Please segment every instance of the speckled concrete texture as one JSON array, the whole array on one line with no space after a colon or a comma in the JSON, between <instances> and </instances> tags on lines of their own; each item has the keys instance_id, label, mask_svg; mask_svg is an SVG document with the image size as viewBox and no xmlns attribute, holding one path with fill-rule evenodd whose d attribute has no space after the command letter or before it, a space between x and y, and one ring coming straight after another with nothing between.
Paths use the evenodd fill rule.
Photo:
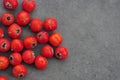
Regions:
<instances>
[{"instance_id":1,"label":"speckled concrete texture","mask_svg":"<svg viewBox=\"0 0 120 80\"><path fill-rule=\"evenodd\" d=\"M28 69L28 73L27 77L19 80L21 80L120 80L120 0L36 0L37 4L37 6L36 10L32 13L31 14L32 17L37 17L42 19L43 20L48 17L56 17L59 23L59 26L57 30L59 32L63 35L64 41L62 45L68 47L69 51L69 58L65 61L61 61L54 59L56 58L50 59L48 61L49 65L45 71L41 71L34 68L34 65L26 65ZM11 73L12 66L5 71L0 71L0 75L4 75L8 76L9 80L18 80L20 79L18 79L14 78ZM21 37L21 39L28 35L36 35L30 31L29 26L25 27L23 27L23 34ZM10 12L14 14L15 14L20 11L21 11L21 1L23 0L19 0L19 6L16 10L12 11L9 11ZM41 48L44 45L40 45L34 49L33 50L35 51L36 55L40 54ZM6 10L4 9L2 5L2 0L0 0L0 15L4 12L8 11ZM7 53L0 53L0 55L4 55L3 54L8 56L11 52ZM7 32L7 27L5 27L1 24L2 29L3 27ZM7 34L6 32L6 36L7 38Z\"/></svg>"}]
</instances>

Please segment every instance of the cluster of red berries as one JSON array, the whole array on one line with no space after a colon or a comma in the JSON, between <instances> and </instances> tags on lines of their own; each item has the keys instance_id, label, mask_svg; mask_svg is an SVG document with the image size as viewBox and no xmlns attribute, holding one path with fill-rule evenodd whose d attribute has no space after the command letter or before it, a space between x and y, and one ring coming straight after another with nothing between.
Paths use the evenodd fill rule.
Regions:
<instances>
[{"instance_id":1,"label":"cluster of red berries","mask_svg":"<svg viewBox=\"0 0 120 80\"><path fill-rule=\"evenodd\" d=\"M54 18L47 18L43 23L42 20L38 18L33 18L32 21L29 13L33 11L35 9L36 5L35 1L33 0L23 0L22 5L23 11L21 11L17 14L16 19L16 23L14 23L15 19L13 14L6 12L8 13L3 13L1 17L1 21L3 25L8 26L8 28L7 35L14 40L10 41L8 39L4 38L4 31L1 27L0 30L0 52L4 53L9 51L10 49L12 52L9 57L9 58L5 56L1 55L0 56L0 70L4 70L9 67L9 62L12 66L13 65L12 73L14 77L19 78L25 77L27 74L27 70L26 66L22 65L21 62L23 61L27 64L32 64L34 63L36 68L40 70L45 70L48 64L47 59L51 58L55 55L56 58L61 60L65 60L68 56L68 49L65 47L59 45L61 44L63 39L62 38L61 34L60 34L57 32L55 32L51 35L50 36L48 32L56 30L58 25L57 22L58 21ZM22 33L22 27L20 26L25 26L27 25L30 24L30 28L33 32L37 33L36 36L27 36L23 41L19 39ZM3 0L3 3L5 8L10 10L14 10L18 5L18 1L16 0ZM42 48L42 49L40 53L42 54L35 56L35 54L31 49L35 48L38 44L38 43L42 44L49 43L51 43L46 45ZM7 77L3 76L0 76L0 80L7 80ZM22 56L20 53L25 47L26 49L22 54ZM46 31L44 31L42 30L42 26L43 26ZM56 48L54 52L53 47L57 47Z\"/></svg>"}]
</instances>

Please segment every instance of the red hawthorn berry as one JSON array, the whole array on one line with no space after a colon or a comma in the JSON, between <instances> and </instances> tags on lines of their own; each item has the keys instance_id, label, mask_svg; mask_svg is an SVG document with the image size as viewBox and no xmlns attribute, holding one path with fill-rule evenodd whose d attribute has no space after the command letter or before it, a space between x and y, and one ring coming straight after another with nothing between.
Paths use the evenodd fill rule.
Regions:
<instances>
[{"instance_id":1,"label":"red hawthorn berry","mask_svg":"<svg viewBox=\"0 0 120 80\"><path fill-rule=\"evenodd\" d=\"M35 67L40 70L42 70L46 69L48 63L46 58L41 56L37 56L35 59Z\"/></svg>"},{"instance_id":2,"label":"red hawthorn berry","mask_svg":"<svg viewBox=\"0 0 120 80\"><path fill-rule=\"evenodd\" d=\"M35 9L36 5L35 0L23 0L22 5L23 10L28 11L26 12L31 12Z\"/></svg>"},{"instance_id":3,"label":"red hawthorn berry","mask_svg":"<svg viewBox=\"0 0 120 80\"><path fill-rule=\"evenodd\" d=\"M49 38L49 34L47 32L43 31L40 32L36 34L38 35L36 37L37 39L40 44L44 44L48 42Z\"/></svg>"},{"instance_id":4,"label":"red hawthorn berry","mask_svg":"<svg viewBox=\"0 0 120 80\"><path fill-rule=\"evenodd\" d=\"M62 46L61 46L57 48L56 47L55 54L56 58L61 60L65 60L68 56L68 49Z\"/></svg>"},{"instance_id":5,"label":"red hawthorn berry","mask_svg":"<svg viewBox=\"0 0 120 80\"><path fill-rule=\"evenodd\" d=\"M54 54L54 50L53 49L50 45L47 45L43 47L42 50L41 55L44 57L48 58L52 58Z\"/></svg>"},{"instance_id":6,"label":"red hawthorn berry","mask_svg":"<svg viewBox=\"0 0 120 80\"><path fill-rule=\"evenodd\" d=\"M11 55L10 53L9 60L10 64L12 64L14 66L21 64L22 60L22 57L20 53L12 53Z\"/></svg>"},{"instance_id":7,"label":"red hawthorn berry","mask_svg":"<svg viewBox=\"0 0 120 80\"><path fill-rule=\"evenodd\" d=\"M9 51L10 47L10 41L8 39L4 38L0 38L0 52L5 52Z\"/></svg>"},{"instance_id":8,"label":"red hawthorn berry","mask_svg":"<svg viewBox=\"0 0 120 80\"><path fill-rule=\"evenodd\" d=\"M16 8L17 8L18 4L18 0L3 0L4 7L7 9L12 10Z\"/></svg>"},{"instance_id":9,"label":"red hawthorn berry","mask_svg":"<svg viewBox=\"0 0 120 80\"><path fill-rule=\"evenodd\" d=\"M12 70L12 73L14 77L18 78L22 78L26 76L27 74L27 70L26 66L20 64L15 66L14 66Z\"/></svg>"},{"instance_id":10,"label":"red hawthorn berry","mask_svg":"<svg viewBox=\"0 0 120 80\"><path fill-rule=\"evenodd\" d=\"M37 39L33 36L27 36L24 40L24 45L26 49L31 49L36 47L37 45Z\"/></svg>"},{"instance_id":11,"label":"red hawthorn berry","mask_svg":"<svg viewBox=\"0 0 120 80\"><path fill-rule=\"evenodd\" d=\"M8 29L8 36L15 39L20 37L22 33L22 29L19 25L14 23L14 24L11 25Z\"/></svg>"},{"instance_id":12,"label":"red hawthorn berry","mask_svg":"<svg viewBox=\"0 0 120 80\"><path fill-rule=\"evenodd\" d=\"M57 20L54 18L48 18L44 21L44 25L43 23L45 30L49 31L53 31L57 29L58 23L57 25Z\"/></svg>"},{"instance_id":13,"label":"red hawthorn berry","mask_svg":"<svg viewBox=\"0 0 120 80\"><path fill-rule=\"evenodd\" d=\"M30 25L30 29L34 32L38 32L41 31L42 27L42 20L37 18L35 18L31 21Z\"/></svg>"},{"instance_id":14,"label":"red hawthorn berry","mask_svg":"<svg viewBox=\"0 0 120 80\"><path fill-rule=\"evenodd\" d=\"M9 79L5 76L0 76L0 80L7 80Z\"/></svg>"},{"instance_id":15,"label":"red hawthorn berry","mask_svg":"<svg viewBox=\"0 0 120 80\"><path fill-rule=\"evenodd\" d=\"M0 29L0 38L3 38L4 36L4 31L1 27Z\"/></svg>"},{"instance_id":16,"label":"red hawthorn berry","mask_svg":"<svg viewBox=\"0 0 120 80\"><path fill-rule=\"evenodd\" d=\"M4 13L3 13L1 17L1 21L3 25L8 26L14 23L14 15L10 13L6 13L8 12Z\"/></svg>"},{"instance_id":17,"label":"red hawthorn berry","mask_svg":"<svg viewBox=\"0 0 120 80\"><path fill-rule=\"evenodd\" d=\"M0 70L4 70L8 68L9 65L9 61L7 57L5 56L0 56Z\"/></svg>"},{"instance_id":18,"label":"red hawthorn berry","mask_svg":"<svg viewBox=\"0 0 120 80\"><path fill-rule=\"evenodd\" d=\"M23 26L27 25L30 21L30 14L29 13L25 11L22 11L18 13L16 19L16 21L19 25Z\"/></svg>"}]
</instances>

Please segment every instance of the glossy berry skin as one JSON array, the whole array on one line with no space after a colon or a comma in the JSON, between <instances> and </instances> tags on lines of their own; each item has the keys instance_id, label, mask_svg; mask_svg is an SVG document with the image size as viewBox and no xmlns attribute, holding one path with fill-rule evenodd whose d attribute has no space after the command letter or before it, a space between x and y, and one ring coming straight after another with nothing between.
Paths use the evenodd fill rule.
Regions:
<instances>
[{"instance_id":1,"label":"glossy berry skin","mask_svg":"<svg viewBox=\"0 0 120 80\"><path fill-rule=\"evenodd\" d=\"M9 79L5 76L0 76L0 80L7 80Z\"/></svg>"},{"instance_id":2,"label":"glossy berry skin","mask_svg":"<svg viewBox=\"0 0 120 80\"><path fill-rule=\"evenodd\" d=\"M14 66L12 70L12 73L14 77L18 78L22 78L26 76L27 74L27 70L26 66L25 66L21 64Z\"/></svg>"},{"instance_id":3,"label":"glossy berry skin","mask_svg":"<svg viewBox=\"0 0 120 80\"><path fill-rule=\"evenodd\" d=\"M16 8L17 8L18 4L18 0L3 0L4 7L7 9L12 10Z\"/></svg>"},{"instance_id":4,"label":"glossy berry skin","mask_svg":"<svg viewBox=\"0 0 120 80\"><path fill-rule=\"evenodd\" d=\"M22 11L18 13L16 18L16 22L20 25L23 26L27 25L30 21L30 14L25 11Z\"/></svg>"},{"instance_id":5,"label":"glossy berry skin","mask_svg":"<svg viewBox=\"0 0 120 80\"><path fill-rule=\"evenodd\" d=\"M14 23L14 15L10 13L3 13L1 17L1 21L3 25L8 26L9 26Z\"/></svg>"},{"instance_id":6,"label":"glossy berry skin","mask_svg":"<svg viewBox=\"0 0 120 80\"><path fill-rule=\"evenodd\" d=\"M22 33L22 29L19 25L14 23L14 24L11 25L8 29L8 36L14 39L19 38L20 37Z\"/></svg>"},{"instance_id":7,"label":"glossy berry skin","mask_svg":"<svg viewBox=\"0 0 120 80\"><path fill-rule=\"evenodd\" d=\"M57 32L54 33L50 36L49 41L52 46L59 46L62 42L63 39L62 38L61 34L60 34Z\"/></svg>"},{"instance_id":8,"label":"glossy berry skin","mask_svg":"<svg viewBox=\"0 0 120 80\"><path fill-rule=\"evenodd\" d=\"M68 56L68 49L65 47L61 46L57 48L56 47L55 54L56 58L61 60L65 60Z\"/></svg>"},{"instance_id":9,"label":"glossy berry skin","mask_svg":"<svg viewBox=\"0 0 120 80\"><path fill-rule=\"evenodd\" d=\"M4 70L8 68L9 65L9 61L7 57L5 56L0 56L0 70Z\"/></svg>"},{"instance_id":10,"label":"glossy berry skin","mask_svg":"<svg viewBox=\"0 0 120 80\"><path fill-rule=\"evenodd\" d=\"M37 18L35 18L31 21L30 25L30 29L34 32L38 32L41 31L42 27L42 20Z\"/></svg>"},{"instance_id":11,"label":"glossy berry skin","mask_svg":"<svg viewBox=\"0 0 120 80\"><path fill-rule=\"evenodd\" d=\"M9 60L10 64L12 64L14 66L21 64L22 60L22 57L20 53L12 53L11 55L10 53Z\"/></svg>"},{"instance_id":12,"label":"glossy berry skin","mask_svg":"<svg viewBox=\"0 0 120 80\"><path fill-rule=\"evenodd\" d=\"M31 50L27 50L23 52L22 57L24 62L28 64L30 64L34 63L35 57L35 53Z\"/></svg>"},{"instance_id":13,"label":"glossy berry skin","mask_svg":"<svg viewBox=\"0 0 120 80\"><path fill-rule=\"evenodd\" d=\"M47 32L43 31L40 32L36 34L38 35L36 37L38 41L40 44L44 44L48 42L49 40L49 34Z\"/></svg>"},{"instance_id":14,"label":"glossy berry skin","mask_svg":"<svg viewBox=\"0 0 120 80\"><path fill-rule=\"evenodd\" d=\"M23 10L28 11L26 12L31 12L35 9L36 5L35 0L23 0L22 5Z\"/></svg>"},{"instance_id":15,"label":"glossy berry skin","mask_svg":"<svg viewBox=\"0 0 120 80\"><path fill-rule=\"evenodd\" d=\"M0 29L0 38L3 38L4 36L4 31L1 27Z\"/></svg>"},{"instance_id":16,"label":"glossy berry skin","mask_svg":"<svg viewBox=\"0 0 120 80\"><path fill-rule=\"evenodd\" d=\"M43 23L45 30L49 31L53 31L57 29L58 24L56 19L54 18L48 18L44 21L44 25Z\"/></svg>"},{"instance_id":17,"label":"glossy berry skin","mask_svg":"<svg viewBox=\"0 0 120 80\"><path fill-rule=\"evenodd\" d=\"M0 38L0 52L5 52L9 51L10 47L10 41L8 39L4 38Z\"/></svg>"},{"instance_id":18,"label":"glossy berry skin","mask_svg":"<svg viewBox=\"0 0 120 80\"><path fill-rule=\"evenodd\" d=\"M52 58L54 54L54 50L53 49L50 45L47 45L43 47L42 50L41 55L44 57L48 58Z\"/></svg>"},{"instance_id":19,"label":"glossy berry skin","mask_svg":"<svg viewBox=\"0 0 120 80\"><path fill-rule=\"evenodd\" d=\"M18 39L15 39L11 41L11 51L16 52L21 52L23 50L24 46L22 40Z\"/></svg>"},{"instance_id":20,"label":"glossy berry skin","mask_svg":"<svg viewBox=\"0 0 120 80\"><path fill-rule=\"evenodd\" d=\"M40 70L42 70L46 69L46 68L48 64L47 59L46 58L41 56L37 56L35 59L35 67Z\"/></svg>"},{"instance_id":21,"label":"glossy berry skin","mask_svg":"<svg viewBox=\"0 0 120 80\"><path fill-rule=\"evenodd\" d=\"M24 40L24 45L26 49L32 49L36 47L37 45L37 39L33 36L27 36Z\"/></svg>"}]
</instances>

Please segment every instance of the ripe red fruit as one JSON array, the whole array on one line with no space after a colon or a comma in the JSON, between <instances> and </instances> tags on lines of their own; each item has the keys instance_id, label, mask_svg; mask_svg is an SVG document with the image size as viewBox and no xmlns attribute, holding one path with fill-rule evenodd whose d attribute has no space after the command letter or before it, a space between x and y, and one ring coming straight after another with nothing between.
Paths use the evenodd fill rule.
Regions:
<instances>
[{"instance_id":1,"label":"ripe red fruit","mask_svg":"<svg viewBox=\"0 0 120 80\"><path fill-rule=\"evenodd\" d=\"M23 52L22 57L24 62L28 64L30 64L34 63L35 57L35 53L31 50L27 50Z\"/></svg>"},{"instance_id":2,"label":"ripe red fruit","mask_svg":"<svg viewBox=\"0 0 120 80\"><path fill-rule=\"evenodd\" d=\"M9 61L7 57L5 56L0 56L0 70L5 70L9 65Z\"/></svg>"},{"instance_id":3,"label":"ripe red fruit","mask_svg":"<svg viewBox=\"0 0 120 80\"><path fill-rule=\"evenodd\" d=\"M9 79L5 76L0 76L0 80L7 80Z\"/></svg>"},{"instance_id":4,"label":"ripe red fruit","mask_svg":"<svg viewBox=\"0 0 120 80\"><path fill-rule=\"evenodd\" d=\"M54 46L59 46L62 42L62 38L61 34L60 34L57 32L56 32L52 34L49 39L50 44L52 44Z\"/></svg>"},{"instance_id":5,"label":"ripe red fruit","mask_svg":"<svg viewBox=\"0 0 120 80\"><path fill-rule=\"evenodd\" d=\"M19 25L14 23L14 24L11 25L8 29L8 36L15 39L15 38L19 38L20 37L22 33L22 29Z\"/></svg>"},{"instance_id":6,"label":"ripe red fruit","mask_svg":"<svg viewBox=\"0 0 120 80\"><path fill-rule=\"evenodd\" d=\"M41 56L37 56L35 59L35 67L40 70L42 70L46 69L48 63L46 58Z\"/></svg>"},{"instance_id":7,"label":"ripe red fruit","mask_svg":"<svg viewBox=\"0 0 120 80\"><path fill-rule=\"evenodd\" d=\"M14 21L14 15L10 13L3 13L1 19L2 25L3 23L6 27L7 26L11 25Z\"/></svg>"},{"instance_id":8,"label":"ripe red fruit","mask_svg":"<svg viewBox=\"0 0 120 80\"><path fill-rule=\"evenodd\" d=\"M43 47L42 50L41 55L44 57L48 58L52 58L54 54L54 50L53 49L50 45L47 45Z\"/></svg>"},{"instance_id":9,"label":"ripe red fruit","mask_svg":"<svg viewBox=\"0 0 120 80\"><path fill-rule=\"evenodd\" d=\"M31 12L35 9L36 5L35 0L23 0L22 5L22 7L25 11L30 12Z\"/></svg>"},{"instance_id":10,"label":"ripe red fruit","mask_svg":"<svg viewBox=\"0 0 120 80\"><path fill-rule=\"evenodd\" d=\"M0 30L0 38L4 37L4 31L1 27Z\"/></svg>"},{"instance_id":11,"label":"ripe red fruit","mask_svg":"<svg viewBox=\"0 0 120 80\"><path fill-rule=\"evenodd\" d=\"M49 39L49 34L47 32L43 31L40 32L36 34L38 35L36 37L39 43L42 44L47 43Z\"/></svg>"},{"instance_id":12,"label":"ripe red fruit","mask_svg":"<svg viewBox=\"0 0 120 80\"><path fill-rule=\"evenodd\" d=\"M19 52L23 50L24 46L22 41L18 39L15 39L11 41L11 50L14 52Z\"/></svg>"},{"instance_id":13,"label":"ripe red fruit","mask_svg":"<svg viewBox=\"0 0 120 80\"><path fill-rule=\"evenodd\" d=\"M8 39L4 38L0 38L0 52L5 52L9 51L10 47L10 41Z\"/></svg>"},{"instance_id":14,"label":"ripe red fruit","mask_svg":"<svg viewBox=\"0 0 120 80\"><path fill-rule=\"evenodd\" d=\"M12 73L14 77L18 78L22 78L26 76L27 74L27 70L26 66L20 64L15 66L14 66L12 70Z\"/></svg>"},{"instance_id":15,"label":"ripe red fruit","mask_svg":"<svg viewBox=\"0 0 120 80\"><path fill-rule=\"evenodd\" d=\"M57 20L54 18L48 18L44 21L44 25L43 23L45 29L48 31L53 31L57 29L58 23L57 25Z\"/></svg>"},{"instance_id":16,"label":"ripe red fruit","mask_svg":"<svg viewBox=\"0 0 120 80\"><path fill-rule=\"evenodd\" d=\"M61 46L57 48L56 47L55 54L56 58L61 60L65 60L68 56L68 49L62 46Z\"/></svg>"},{"instance_id":17,"label":"ripe red fruit","mask_svg":"<svg viewBox=\"0 0 120 80\"><path fill-rule=\"evenodd\" d=\"M31 49L36 47L37 45L37 39L33 36L27 36L24 40L24 45L26 48L27 49Z\"/></svg>"},{"instance_id":18,"label":"ripe red fruit","mask_svg":"<svg viewBox=\"0 0 120 80\"><path fill-rule=\"evenodd\" d=\"M39 18L35 18L31 21L30 25L30 29L34 32L39 32L42 28L42 20L38 19Z\"/></svg>"},{"instance_id":19,"label":"ripe red fruit","mask_svg":"<svg viewBox=\"0 0 120 80\"><path fill-rule=\"evenodd\" d=\"M3 0L4 7L7 9L11 10L15 9L18 5L18 0Z\"/></svg>"},{"instance_id":20,"label":"ripe red fruit","mask_svg":"<svg viewBox=\"0 0 120 80\"><path fill-rule=\"evenodd\" d=\"M22 57L20 53L12 53L11 55L10 53L9 60L10 64L12 64L14 66L21 64L22 60Z\"/></svg>"},{"instance_id":21,"label":"ripe red fruit","mask_svg":"<svg viewBox=\"0 0 120 80\"><path fill-rule=\"evenodd\" d=\"M28 24L30 21L30 14L25 11L22 11L18 13L16 18L16 22L20 25L24 26Z\"/></svg>"}]
</instances>

